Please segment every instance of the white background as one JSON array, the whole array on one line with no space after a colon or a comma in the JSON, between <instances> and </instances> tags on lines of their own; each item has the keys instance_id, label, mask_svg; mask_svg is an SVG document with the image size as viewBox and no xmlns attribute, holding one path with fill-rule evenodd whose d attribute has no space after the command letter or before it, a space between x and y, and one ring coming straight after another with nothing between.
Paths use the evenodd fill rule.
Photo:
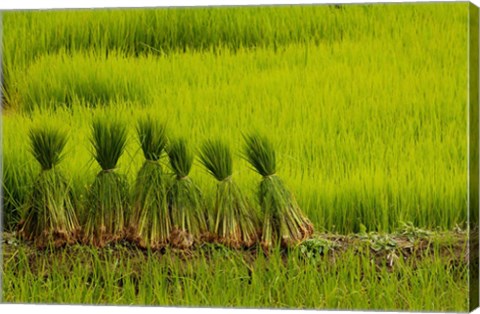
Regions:
<instances>
[{"instance_id":1,"label":"white background","mask_svg":"<svg viewBox=\"0 0 480 314\"><path fill-rule=\"evenodd\" d=\"M365 3L365 1L357 0L349 0L345 1L337 0L325 1L305 0L301 1L297 0L185 0L168 1L150 0L74 0L67 1L63 0L0 0L0 10L31 9L70 8L92 8L115 7L151 7L174 6L195 6L218 5L242 5L275 4L297 4L320 3ZM234 314L270 314L277 313L288 314L302 314L306 313L305 311L283 310L261 310L231 309L183 308L130 307L98 306L69 306L47 305L18 305L2 304L0 307L0 314L21 313L62 314L66 313L71 314L98 314L102 313L123 314L131 314L136 313L145 314L170 313L191 314L195 313L202 314L212 313L213 314L227 313ZM397 2L428 2L426 1L390 1L368 1L369 3L376 2L392 3ZM474 0L473 3L480 7L480 0ZM311 313L322 313L327 311L307 311ZM350 312L336 311L335 313L343 314ZM362 312L365 313L382 313L380 312ZM474 313L480 314L479 310ZM441 0L436 2L446 2Z\"/></svg>"}]
</instances>

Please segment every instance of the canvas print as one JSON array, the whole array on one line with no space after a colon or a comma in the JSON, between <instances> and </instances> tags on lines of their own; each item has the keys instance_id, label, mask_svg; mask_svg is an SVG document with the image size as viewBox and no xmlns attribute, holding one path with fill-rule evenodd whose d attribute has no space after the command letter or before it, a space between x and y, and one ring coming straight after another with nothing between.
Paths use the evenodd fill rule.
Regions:
<instances>
[{"instance_id":1,"label":"canvas print","mask_svg":"<svg viewBox=\"0 0 480 314\"><path fill-rule=\"evenodd\" d=\"M467 312L478 306L478 34L478 8L467 2L448 3L342 4L264 6L17 11L2 12L2 239L1 302L16 303L213 307Z\"/></svg>"}]
</instances>

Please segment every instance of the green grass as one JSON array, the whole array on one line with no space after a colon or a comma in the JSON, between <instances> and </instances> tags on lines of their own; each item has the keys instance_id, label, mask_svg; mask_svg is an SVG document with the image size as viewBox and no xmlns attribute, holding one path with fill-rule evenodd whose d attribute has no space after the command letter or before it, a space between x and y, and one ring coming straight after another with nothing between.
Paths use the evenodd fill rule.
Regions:
<instances>
[{"instance_id":1,"label":"green grass","mask_svg":"<svg viewBox=\"0 0 480 314\"><path fill-rule=\"evenodd\" d=\"M304 259L299 251L293 251L286 257L282 258L278 250L266 258L262 253L244 253L223 248L204 247L193 256L186 257L168 250L163 256L122 247L100 250L77 246L56 253L34 252L23 246L11 248L4 260L3 289L3 302L41 303L150 305L179 306L237 307L329 309L409 310L414 311L466 311L468 291L467 281L468 269L465 265L450 262L448 258L440 258L440 246L434 245L432 252L419 259L399 259L393 268L387 267L386 262L372 263L373 253L364 245L341 252L333 260L331 254Z\"/></svg>"}]
</instances>

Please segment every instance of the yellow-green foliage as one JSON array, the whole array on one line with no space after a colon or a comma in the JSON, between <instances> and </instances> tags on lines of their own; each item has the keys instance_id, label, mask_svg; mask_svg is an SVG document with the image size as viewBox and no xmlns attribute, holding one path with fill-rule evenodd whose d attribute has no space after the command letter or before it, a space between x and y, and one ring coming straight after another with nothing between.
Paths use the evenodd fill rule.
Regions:
<instances>
[{"instance_id":1,"label":"yellow-green foliage","mask_svg":"<svg viewBox=\"0 0 480 314\"><path fill-rule=\"evenodd\" d=\"M34 162L26 155L28 130L33 120L48 117L71 128L71 139L67 147L68 156L63 163L74 183L75 194L81 199L97 171L88 150L88 135L93 113L117 111L130 121L129 129L134 130L137 118L147 113L159 114L168 122L171 135L186 137L195 145L207 139L220 138L239 154L243 145L242 134L255 130L268 135L277 151L280 175L316 228L342 232L358 231L361 222L370 230L392 230L402 221L412 221L416 226L448 228L466 222L467 134L467 66L468 4L445 4L374 5L368 6L345 5L338 9L329 6L252 8L194 9L146 11L101 11L26 13L5 13L4 42L9 106L3 116L5 169L25 168L24 161ZM131 139L118 165L132 182L143 160L137 142ZM258 178L238 155L234 154L235 178L241 189L251 197ZM198 183L211 207L215 193L213 180L195 163L189 176ZM56 111L40 110L55 107Z\"/></svg>"}]
</instances>

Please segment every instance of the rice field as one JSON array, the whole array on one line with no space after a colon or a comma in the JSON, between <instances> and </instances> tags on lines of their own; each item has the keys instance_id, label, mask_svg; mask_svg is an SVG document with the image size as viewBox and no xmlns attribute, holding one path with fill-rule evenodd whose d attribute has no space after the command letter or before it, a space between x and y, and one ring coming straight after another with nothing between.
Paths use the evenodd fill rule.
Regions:
<instances>
[{"instance_id":1,"label":"rice field","mask_svg":"<svg viewBox=\"0 0 480 314\"><path fill-rule=\"evenodd\" d=\"M464 260L454 270L439 246L420 258L399 259L396 268L380 263L370 265L372 246L358 254L357 248L346 249L334 262L324 256L306 261L293 253L260 254L254 243L268 243L265 233L265 209L272 201L259 200L259 185L274 173L293 197L290 202L313 227L317 235L392 234L406 225L438 234L468 230L468 73L469 5L465 3L424 4L328 5L225 8L190 8L21 12L3 12L3 114L3 229L15 239L5 244L4 252L14 251L4 259L3 298L9 302L101 303L218 306L430 310L465 310L468 306L468 265ZM89 245L76 245L51 252L36 251L25 239L25 219L32 210L32 189L45 168L32 151L32 131L48 127L65 135L66 141L55 167L69 187L68 198L76 218L69 233L85 233ZM219 207L238 197L225 217L237 217L228 223L241 226L242 241L256 251L248 258L225 240L206 258L203 249L177 264L177 249L167 247L153 257L130 246L164 246L163 239L176 229L162 219L151 226L157 211L169 215L164 203L172 195L162 191L164 177L188 180L196 185L181 200L198 191L204 213L196 209L194 222L218 233ZM263 173L245 155L245 137L250 134L262 134L275 152L275 170ZM205 144L215 140L225 146L232 161L209 168L205 158ZM138 123L147 117L164 127L166 144L152 134L147 143ZM176 156L185 164L174 164L169 142L185 139ZM142 181L139 172L147 166L159 170L159 177ZM201 248L210 241L200 236L187 245ZM88 279L81 271L82 263L95 265ZM142 226L135 239L121 232ZM109 250L121 251L118 265L109 256ZM118 123L113 132L95 121ZM65 232L65 222L55 220L58 227L52 234ZM67 280L61 272L70 268L75 275ZM48 271L46 259L51 259L57 265ZM278 185L263 191L272 197ZM65 194L58 194L57 203L65 204ZM125 236L127 243L107 244ZM304 230L297 244L311 236ZM56 285L58 294L43 295ZM141 274L155 272L152 282ZM156 287L157 283L168 277L166 286ZM479 213L471 213L470 219L477 222ZM245 279L252 266L256 275ZM176 215L182 226L192 226ZM382 290L387 299L375 299ZM228 177L236 185L223 185ZM82 286L89 283L102 283L97 287ZM418 297L428 295L430 304ZM149 208L144 201L158 202ZM50 274L43 278L39 267ZM389 249L388 241L379 250ZM138 277L133 284L130 273Z\"/></svg>"}]
</instances>

